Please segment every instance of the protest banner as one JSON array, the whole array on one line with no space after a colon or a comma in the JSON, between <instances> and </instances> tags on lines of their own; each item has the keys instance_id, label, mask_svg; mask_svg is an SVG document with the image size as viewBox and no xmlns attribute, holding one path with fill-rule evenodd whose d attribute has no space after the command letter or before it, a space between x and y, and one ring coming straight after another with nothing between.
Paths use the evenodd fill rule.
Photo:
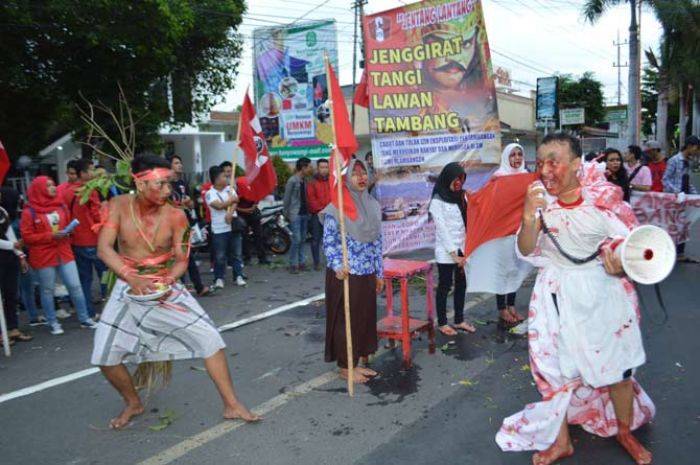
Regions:
<instances>
[{"instance_id":1,"label":"protest banner","mask_svg":"<svg viewBox=\"0 0 700 465\"><path fill-rule=\"evenodd\" d=\"M367 91L369 98L369 116L373 155L378 176L377 195L382 206L384 244L385 252L409 251L434 246L434 226L429 222L427 210L435 179L444 165L454 161L461 162L467 171L467 189L475 190L487 180L500 159L500 129L491 61L481 2L477 0L427 0L364 17L364 33Z\"/></svg>"},{"instance_id":2,"label":"protest banner","mask_svg":"<svg viewBox=\"0 0 700 465\"><path fill-rule=\"evenodd\" d=\"M684 202L678 202L677 194L667 193L633 191L631 196L630 203L640 224L649 224L657 226L667 231L676 244L687 242L691 225L700 218L700 195L686 195Z\"/></svg>"},{"instance_id":3,"label":"protest banner","mask_svg":"<svg viewBox=\"0 0 700 465\"><path fill-rule=\"evenodd\" d=\"M262 129L271 155L278 155L290 163L301 157L318 158L327 158L330 153L329 145L332 141L332 130L329 120L329 112L326 102L328 98L328 89L323 57L326 52L331 63L337 69L337 45L335 20L298 22L291 26L267 27L253 30L254 56L254 90L255 102Z\"/></svg>"}]
</instances>

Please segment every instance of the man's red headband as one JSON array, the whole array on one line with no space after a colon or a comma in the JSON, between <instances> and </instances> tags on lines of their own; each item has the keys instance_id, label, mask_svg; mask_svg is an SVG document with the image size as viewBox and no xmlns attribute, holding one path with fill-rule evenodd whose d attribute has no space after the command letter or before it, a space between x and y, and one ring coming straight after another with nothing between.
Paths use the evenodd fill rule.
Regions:
<instances>
[{"instance_id":1,"label":"man's red headband","mask_svg":"<svg viewBox=\"0 0 700 465\"><path fill-rule=\"evenodd\" d=\"M141 181L159 180L164 178L168 178L172 176L172 169L159 167L151 169L142 171L133 175L134 179Z\"/></svg>"}]
</instances>

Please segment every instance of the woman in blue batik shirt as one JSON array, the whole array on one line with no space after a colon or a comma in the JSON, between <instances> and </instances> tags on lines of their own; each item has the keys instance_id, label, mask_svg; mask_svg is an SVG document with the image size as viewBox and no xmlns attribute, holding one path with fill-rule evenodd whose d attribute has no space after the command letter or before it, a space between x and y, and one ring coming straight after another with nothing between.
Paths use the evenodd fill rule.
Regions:
<instances>
[{"instance_id":1,"label":"woman in blue batik shirt","mask_svg":"<svg viewBox=\"0 0 700 465\"><path fill-rule=\"evenodd\" d=\"M325 350L325 362L337 361L341 376L346 379L348 375L348 364L346 347L343 285L343 278L349 277L350 308L353 352L354 382L364 383L378 374L373 370L357 365L360 360L366 365L368 356L377 350L377 296L383 288L383 276L381 230L381 211L379 203L368 192L368 172L360 160L352 160L343 181L347 186L357 211L357 217L353 220L345 218L348 259L348 268L344 270L343 263L338 210L331 204L322 211L324 215L324 230L323 245L328 264L325 287L327 312Z\"/></svg>"}]
</instances>

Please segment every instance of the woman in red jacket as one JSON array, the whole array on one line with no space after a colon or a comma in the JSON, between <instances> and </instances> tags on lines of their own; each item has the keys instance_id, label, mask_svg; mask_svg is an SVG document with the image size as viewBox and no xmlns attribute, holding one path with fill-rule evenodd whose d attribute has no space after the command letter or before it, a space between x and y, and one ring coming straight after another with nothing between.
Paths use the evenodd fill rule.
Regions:
<instances>
[{"instance_id":1,"label":"woman in red jacket","mask_svg":"<svg viewBox=\"0 0 700 465\"><path fill-rule=\"evenodd\" d=\"M53 180L45 176L39 176L33 180L27 191L28 202L22 213L20 229L23 240L28 249L29 264L36 272L40 285L41 303L53 335L63 334L63 330L56 317L54 298L54 291L56 279L56 272L60 274L62 282L67 287L82 328L96 329L96 323L89 317L72 250L69 235L63 230L69 225L69 217L67 209L56 193L56 187Z\"/></svg>"}]
</instances>

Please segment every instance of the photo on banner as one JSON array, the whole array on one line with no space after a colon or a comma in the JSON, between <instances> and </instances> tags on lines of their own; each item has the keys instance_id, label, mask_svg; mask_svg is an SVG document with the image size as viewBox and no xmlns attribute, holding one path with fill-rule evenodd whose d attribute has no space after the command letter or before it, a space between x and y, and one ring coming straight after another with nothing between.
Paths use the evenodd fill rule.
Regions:
<instances>
[{"instance_id":1,"label":"photo on banner","mask_svg":"<svg viewBox=\"0 0 700 465\"><path fill-rule=\"evenodd\" d=\"M298 22L291 26L267 27L253 30L254 94L257 112L271 155L278 155L290 163L301 157L318 158L327 158L330 153L329 145L332 141L332 129L329 123L329 111L327 106L328 92L324 63L324 53L328 54L331 63L337 70L337 47L336 26L334 20Z\"/></svg>"},{"instance_id":2,"label":"photo on banner","mask_svg":"<svg viewBox=\"0 0 700 465\"><path fill-rule=\"evenodd\" d=\"M429 221L428 208L433 185L441 169L449 162L461 162L467 171L466 189L475 190L484 184L500 161L501 144L500 127L490 52L481 2L476 0L428 0L366 16L363 25L369 108L370 131L375 165L378 172L377 194L382 207L383 231L385 252L400 252L432 247L434 243L434 225Z\"/></svg>"}]
</instances>

